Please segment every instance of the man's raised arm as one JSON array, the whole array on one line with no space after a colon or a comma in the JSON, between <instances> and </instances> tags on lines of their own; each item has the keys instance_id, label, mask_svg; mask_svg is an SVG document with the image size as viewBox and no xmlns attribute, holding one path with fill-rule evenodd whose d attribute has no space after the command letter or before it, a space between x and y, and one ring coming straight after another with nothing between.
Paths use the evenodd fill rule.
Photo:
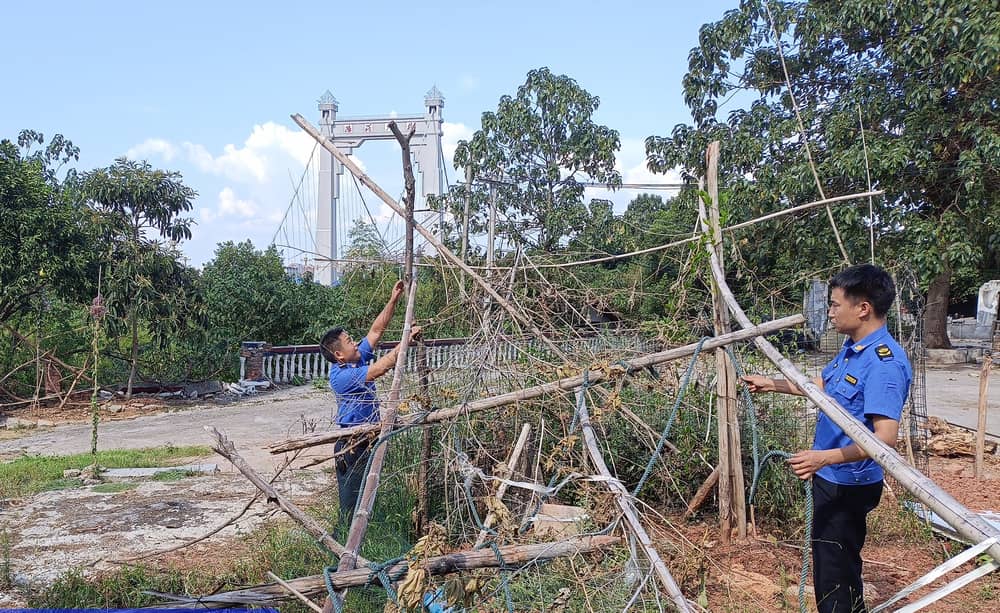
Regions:
<instances>
[{"instance_id":1,"label":"man's raised arm","mask_svg":"<svg viewBox=\"0 0 1000 613\"><path fill-rule=\"evenodd\" d=\"M369 332L366 337L373 351L377 350L377 346L381 338L392 318L397 304L404 291L404 284L400 279L394 286L389 300L383 309L375 319Z\"/></svg>"}]
</instances>

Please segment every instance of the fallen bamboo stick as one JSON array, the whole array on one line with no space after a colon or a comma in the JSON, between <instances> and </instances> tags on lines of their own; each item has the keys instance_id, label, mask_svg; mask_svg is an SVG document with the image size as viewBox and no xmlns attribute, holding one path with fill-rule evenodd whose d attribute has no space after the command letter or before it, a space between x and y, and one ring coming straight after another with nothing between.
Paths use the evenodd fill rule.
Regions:
<instances>
[{"instance_id":1,"label":"fallen bamboo stick","mask_svg":"<svg viewBox=\"0 0 1000 613\"><path fill-rule=\"evenodd\" d=\"M519 436L506 463L505 470L501 471L501 477L504 479L509 479L513 472L514 468L519 460L527 441L531 428L530 423L524 423ZM480 532L473 547L477 548L481 546L486 539L488 531L492 526L496 519L496 514L492 511L490 511L483 523L483 527ZM502 500L508 488L508 483L502 480L495 495L496 500L502 504Z\"/></svg>"},{"instance_id":2,"label":"fallen bamboo stick","mask_svg":"<svg viewBox=\"0 0 1000 613\"><path fill-rule=\"evenodd\" d=\"M627 524L646 554L657 576L680 612L691 612L689 604L653 545L651 539L639 520L638 514L633 504L633 497L619 480L613 477L605 462L597 441L596 435L591 424L586 406L586 396L583 390L578 390L577 395L576 410L587 450L595 467L615 497L616 502L624 514Z\"/></svg>"},{"instance_id":3,"label":"fallen bamboo stick","mask_svg":"<svg viewBox=\"0 0 1000 613\"><path fill-rule=\"evenodd\" d=\"M609 374L604 370L589 370L586 375L579 375L532 387L429 412L422 416L415 416L401 423L402 427L419 426L441 422L462 415L486 410L540 397L546 394L564 391L570 391L583 385L585 378L592 385L608 378ZM381 429L379 424L368 424L345 428L336 428L326 432L281 441L268 446L270 453L275 454L333 442L343 437L375 432ZM806 319L801 315L794 315L705 340L702 349L710 349L736 342L747 340L759 335L768 334L804 323ZM698 349L698 342L622 362L624 368L629 371L640 370L647 367L692 355Z\"/></svg>"},{"instance_id":4,"label":"fallen bamboo stick","mask_svg":"<svg viewBox=\"0 0 1000 613\"><path fill-rule=\"evenodd\" d=\"M514 320L529 328L535 336L558 356L563 357L562 351L535 326L533 322L496 291L492 286L461 259L452 252L428 230L416 222L413 227L446 259L458 266L486 291L489 295L509 313ZM370 189L388 206L405 219L407 214L404 209L328 139L324 136L307 120L299 114L293 114L291 117L295 123L318 142L324 148L328 151L363 184Z\"/></svg>"},{"instance_id":5,"label":"fallen bamboo stick","mask_svg":"<svg viewBox=\"0 0 1000 613\"><path fill-rule=\"evenodd\" d=\"M687 509L683 515L683 519L687 519L692 516L708 497L713 489L719 481L720 473L720 467L715 467L708 477L698 489L692 498L687 504Z\"/></svg>"},{"instance_id":6,"label":"fallen bamboo stick","mask_svg":"<svg viewBox=\"0 0 1000 613\"><path fill-rule=\"evenodd\" d=\"M272 572L268 570L267 576L280 585L315 612L322 613L322 609L310 600L303 594L276 575Z\"/></svg>"},{"instance_id":7,"label":"fallen bamboo stick","mask_svg":"<svg viewBox=\"0 0 1000 613\"><path fill-rule=\"evenodd\" d=\"M512 545L499 548L500 556L506 566L523 565L534 562L597 551L620 543L621 538L608 535L576 537L560 541L525 545ZM278 584L265 584L248 588L169 603L172 608L222 608L237 604L277 605L290 597L286 589ZM431 575L440 575L481 568L496 568L501 564L495 552L491 549L458 552L429 558L422 565ZM366 585L375 581L372 570L365 568L343 573L329 575L333 589L338 590ZM285 583L307 597L314 597L327 593L326 583L323 575L314 575L285 581ZM397 580L409 571L409 561L404 559L385 569L391 580Z\"/></svg>"},{"instance_id":8,"label":"fallen bamboo stick","mask_svg":"<svg viewBox=\"0 0 1000 613\"><path fill-rule=\"evenodd\" d=\"M921 502L935 512L962 536L975 544L1000 534L997 530L980 516L969 510L930 479L905 462L894 449L878 438L862 423L816 386L809 377L802 373L767 340L758 336L753 340L760 351L777 366L785 377L799 387L808 398L855 442L861 449ZM733 316L744 328L753 327L752 323L740 306L727 284L714 254L709 248L709 257L714 276ZM996 560L1000 560L1000 544L994 544L987 551Z\"/></svg>"},{"instance_id":9,"label":"fallen bamboo stick","mask_svg":"<svg viewBox=\"0 0 1000 613\"><path fill-rule=\"evenodd\" d=\"M344 546L334 540L326 530L315 520L282 495L269 483L254 470L236 450L234 445L229 439L213 426L205 426L205 430L215 437L214 450L227 459L262 492L266 495L268 502L274 501L287 514L297 521L301 525L315 538L339 558L344 554L345 550Z\"/></svg>"}]
</instances>

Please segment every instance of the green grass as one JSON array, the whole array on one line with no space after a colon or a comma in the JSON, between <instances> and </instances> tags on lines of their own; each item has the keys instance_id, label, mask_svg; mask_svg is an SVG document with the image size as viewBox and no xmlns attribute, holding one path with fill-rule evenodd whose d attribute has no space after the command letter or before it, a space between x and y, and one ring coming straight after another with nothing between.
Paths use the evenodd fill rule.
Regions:
<instances>
[{"instance_id":1,"label":"green grass","mask_svg":"<svg viewBox=\"0 0 1000 613\"><path fill-rule=\"evenodd\" d=\"M56 489L63 489L79 485L79 480L63 478L63 471L70 469L82 469L95 462L101 466L111 468L137 468L162 466L183 459L208 455L212 450L207 446L168 447L133 450L111 450L98 452L96 457L88 453L62 456L25 456L0 465L0 500L24 497L35 493Z\"/></svg>"}]
</instances>

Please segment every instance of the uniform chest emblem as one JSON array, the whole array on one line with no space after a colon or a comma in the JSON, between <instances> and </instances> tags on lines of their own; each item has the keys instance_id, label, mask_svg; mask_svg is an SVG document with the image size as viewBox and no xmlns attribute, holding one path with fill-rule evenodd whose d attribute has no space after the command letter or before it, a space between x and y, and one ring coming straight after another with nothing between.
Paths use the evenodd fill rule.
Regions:
<instances>
[{"instance_id":1,"label":"uniform chest emblem","mask_svg":"<svg viewBox=\"0 0 1000 613\"><path fill-rule=\"evenodd\" d=\"M849 374L845 374L844 379L845 381L852 385L856 385L858 381L857 378Z\"/></svg>"}]
</instances>

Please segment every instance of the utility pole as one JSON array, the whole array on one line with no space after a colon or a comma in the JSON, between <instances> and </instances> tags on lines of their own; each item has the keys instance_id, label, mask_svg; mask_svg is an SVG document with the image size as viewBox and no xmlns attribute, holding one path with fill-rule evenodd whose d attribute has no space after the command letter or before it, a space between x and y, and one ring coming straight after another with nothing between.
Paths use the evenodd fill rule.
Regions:
<instances>
[{"instance_id":1,"label":"utility pole","mask_svg":"<svg viewBox=\"0 0 1000 613\"><path fill-rule=\"evenodd\" d=\"M464 211L462 224L463 228L460 258L464 263L468 263L467 258L467 251L469 232L469 222L471 199L472 196L471 187L473 171L471 165L466 167L466 189ZM464 270L461 279L460 294L463 300L466 298L465 275Z\"/></svg>"}]
</instances>

